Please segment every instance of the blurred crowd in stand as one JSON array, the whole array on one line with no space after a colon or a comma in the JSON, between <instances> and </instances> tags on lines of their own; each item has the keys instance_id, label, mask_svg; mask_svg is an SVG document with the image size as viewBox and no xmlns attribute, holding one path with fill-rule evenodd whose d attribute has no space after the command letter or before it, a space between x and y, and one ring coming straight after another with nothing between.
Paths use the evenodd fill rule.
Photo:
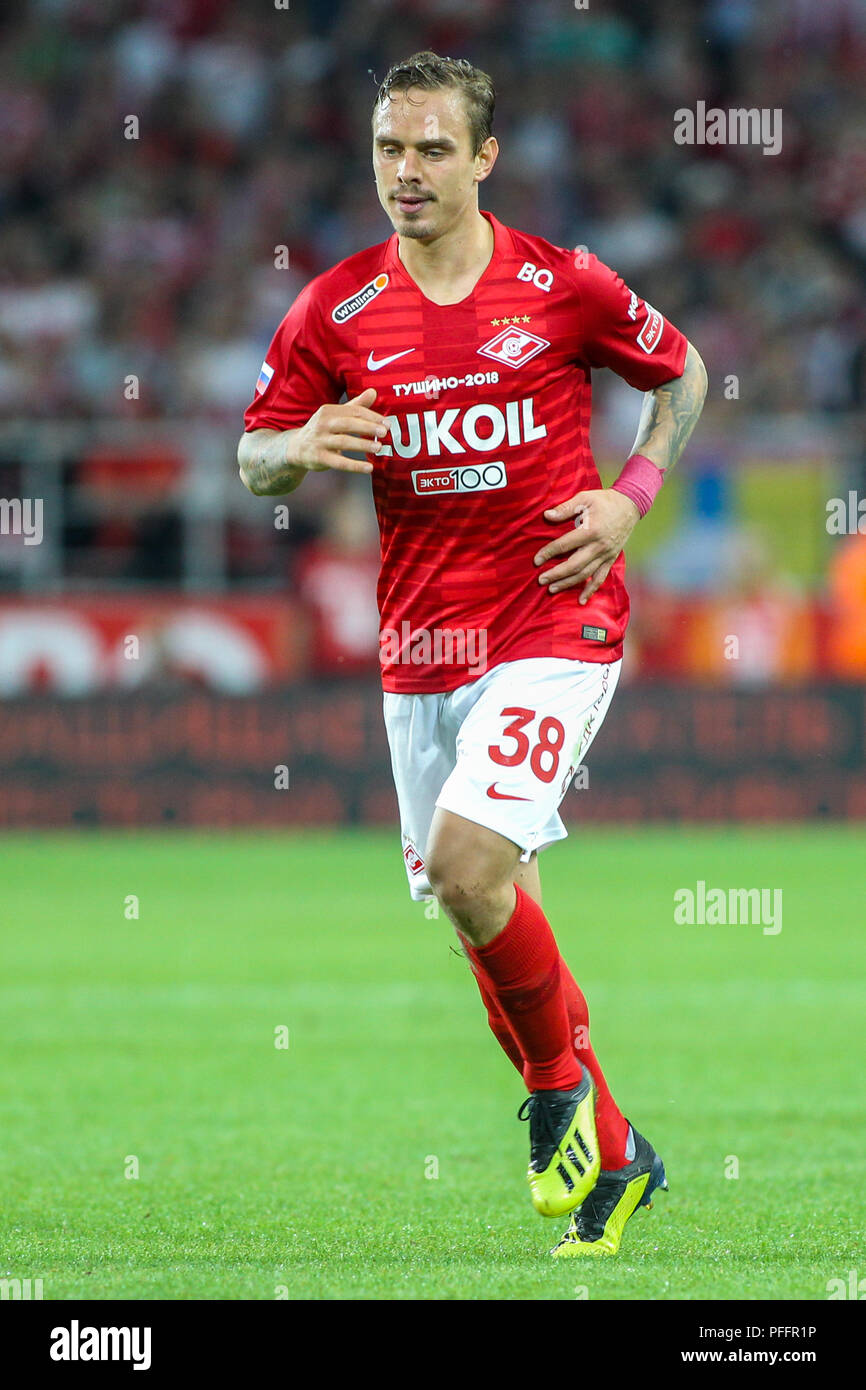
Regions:
<instances>
[{"instance_id":1,"label":"blurred crowd in stand","mask_svg":"<svg viewBox=\"0 0 866 1390\"><path fill-rule=\"evenodd\" d=\"M196 486L184 441L189 422L203 421L226 440L212 467L231 477L235 444L268 341L288 306L310 277L392 232L375 196L370 160L370 113L377 85L391 63L423 47L471 59L495 78L500 159L481 202L504 221L565 246L587 245L681 327L700 348L712 382L703 424L681 467L677 525L629 564L635 600L631 665L649 675L687 674L746 683L813 674L866 675L866 533L828 538L822 513L796 519L823 547L819 573L797 572L776 532L742 513L731 477L765 452L785 487L778 437L799 467L796 438L820 439L838 489L866 491L866 7L861 0L614 0L580 9L564 0L372 0L250 5L221 0L28 0L6 15L0 27L0 417L15 422L176 421L177 447L94 443L63 460L63 577L77 584L180 584L190 579L183 540L184 490ZM362 485L322 475L293 495L288 530L231 478L215 515L228 589L292 592L314 632L312 663L323 672L375 665L375 527ZM750 107L782 111L782 148L675 143L675 111L702 102L713 108ZM639 402L636 393L603 372L598 379L594 442L600 463L621 462L631 445ZM0 495L12 496L22 477L20 453L0 444ZM15 565L4 565L0 536L0 586L15 588ZM726 636L739 636L739 654L726 654Z\"/></svg>"}]
</instances>

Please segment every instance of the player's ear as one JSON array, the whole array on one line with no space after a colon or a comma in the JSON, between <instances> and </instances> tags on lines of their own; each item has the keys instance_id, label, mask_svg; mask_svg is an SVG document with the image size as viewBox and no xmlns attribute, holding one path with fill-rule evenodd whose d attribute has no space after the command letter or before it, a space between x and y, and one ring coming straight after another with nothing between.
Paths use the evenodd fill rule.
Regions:
<instances>
[{"instance_id":1,"label":"player's ear","mask_svg":"<svg viewBox=\"0 0 866 1390\"><path fill-rule=\"evenodd\" d=\"M489 136L475 156L475 181L480 182L486 179L492 171L499 152L498 142L495 137Z\"/></svg>"}]
</instances>

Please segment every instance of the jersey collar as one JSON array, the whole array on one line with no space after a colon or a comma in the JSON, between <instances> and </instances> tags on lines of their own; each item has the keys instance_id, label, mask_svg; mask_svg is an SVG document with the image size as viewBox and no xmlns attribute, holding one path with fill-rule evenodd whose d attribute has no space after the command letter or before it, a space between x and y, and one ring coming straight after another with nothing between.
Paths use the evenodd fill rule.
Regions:
<instances>
[{"instance_id":1,"label":"jersey collar","mask_svg":"<svg viewBox=\"0 0 866 1390\"><path fill-rule=\"evenodd\" d=\"M427 303L435 308L452 309L470 301L487 279L493 275L502 259L511 248L510 237L507 228L491 212L480 210L483 217L491 224L494 234L494 249L490 260L470 293L462 300L454 304L438 305L424 294L405 268L399 256L399 238L395 231L386 244L386 253L384 267L394 277L410 287Z\"/></svg>"}]
</instances>

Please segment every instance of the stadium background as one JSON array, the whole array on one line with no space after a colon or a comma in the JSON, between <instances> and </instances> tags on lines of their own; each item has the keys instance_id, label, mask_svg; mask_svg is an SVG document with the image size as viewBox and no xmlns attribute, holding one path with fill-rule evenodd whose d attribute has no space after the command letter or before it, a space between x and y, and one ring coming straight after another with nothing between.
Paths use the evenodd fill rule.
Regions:
<instances>
[{"instance_id":1,"label":"stadium background","mask_svg":"<svg viewBox=\"0 0 866 1390\"><path fill-rule=\"evenodd\" d=\"M43 499L44 539L0 534L0 1134L0 1299L16 1279L44 1281L44 1298L622 1298L650 1300L656 1348L660 1299L823 1299L863 1288L862 1073L864 998L862 819L866 814L866 535L828 531L828 502L863 497L866 390L866 11L860 0L720 0L716 3L484 2L227 4L204 0L29 0L0 27L0 499ZM629 1226L620 1258L578 1271L546 1258L553 1233L526 1201L519 1081L486 1031L473 984L434 906L408 903L382 722L375 648L375 538L365 481L318 475L287 499L289 527L239 483L233 454L272 329L304 282L338 258L389 235L369 170L369 111L387 65L424 46L473 59L495 76L501 158L481 202L505 220L564 245L590 245L694 339L710 369L707 409L686 454L628 547L633 613L625 680L589 764L589 786L565 799L576 833L543 860L545 908L593 1010L593 1041L621 1105L666 1157L672 1193ZM783 110L783 150L676 145L673 111L702 102ZM784 926L677 924L672 895L701 881L783 894ZM607 373L598 373L593 446L607 481L631 447L640 398Z\"/></svg>"},{"instance_id":2,"label":"stadium background","mask_svg":"<svg viewBox=\"0 0 866 1390\"><path fill-rule=\"evenodd\" d=\"M288 10L201 0L177 4L48 0L23 6L3 27L0 140L0 496L44 499L44 540L0 535L0 820L5 826L391 822L395 814L377 691L374 521L364 480L316 475L276 513L273 499L252 499L238 481L233 452L265 348L286 308L310 276L389 233L369 171L368 117L376 84L391 61L425 46L470 57L495 75L501 157L482 201L502 219L564 245L588 245L683 328L704 355L711 381L705 413L692 445L627 552L634 609L616 727L594 749L593 815L599 819L857 817L865 814L866 534L830 534L827 504L864 490L866 193L865 12L861 3L601 4L580 11L561 2L293 3ZM781 153L746 145L684 146L673 142L674 109L706 104L783 110ZM593 441L603 478L610 481L633 440L639 395L607 372L597 373ZM289 769L289 794L273 789L276 765Z\"/></svg>"}]
</instances>

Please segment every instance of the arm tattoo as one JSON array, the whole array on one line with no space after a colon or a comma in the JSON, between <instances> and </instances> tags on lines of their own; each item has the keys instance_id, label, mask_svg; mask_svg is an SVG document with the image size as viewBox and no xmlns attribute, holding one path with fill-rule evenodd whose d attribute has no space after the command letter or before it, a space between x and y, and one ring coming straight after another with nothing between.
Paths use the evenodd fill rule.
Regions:
<instances>
[{"instance_id":1,"label":"arm tattoo","mask_svg":"<svg viewBox=\"0 0 866 1390\"><path fill-rule=\"evenodd\" d=\"M296 489L302 480L305 470L278 458L275 460L269 452L268 445L272 440L255 441L258 447L244 458L241 470L244 483L253 494L260 496L284 495Z\"/></svg>"},{"instance_id":2,"label":"arm tattoo","mask_svg":"<svg viewBox=\"0 0 866 1390\"><path fill-rule=\"evenodd\" d=\"M287 464L278 467L258 457L246 466L244 472L250 489L254 494L263 496L282 495L294 490L303 477L303 471Z\"/></svg>"},{"instance_id":3,"label":"arm tattoo","mask_svg":"<svg viewBox=\"0 0 866 1390\"><path fill-rule=\"evenodd\" d=\"M682 376L664 384L645 394L638 430L631 452L645 456L666 472L674 466L680 457L701 413L707 388L707 375L703 362L693 346L689 344Z\"/></svg>"}]
</instances>

